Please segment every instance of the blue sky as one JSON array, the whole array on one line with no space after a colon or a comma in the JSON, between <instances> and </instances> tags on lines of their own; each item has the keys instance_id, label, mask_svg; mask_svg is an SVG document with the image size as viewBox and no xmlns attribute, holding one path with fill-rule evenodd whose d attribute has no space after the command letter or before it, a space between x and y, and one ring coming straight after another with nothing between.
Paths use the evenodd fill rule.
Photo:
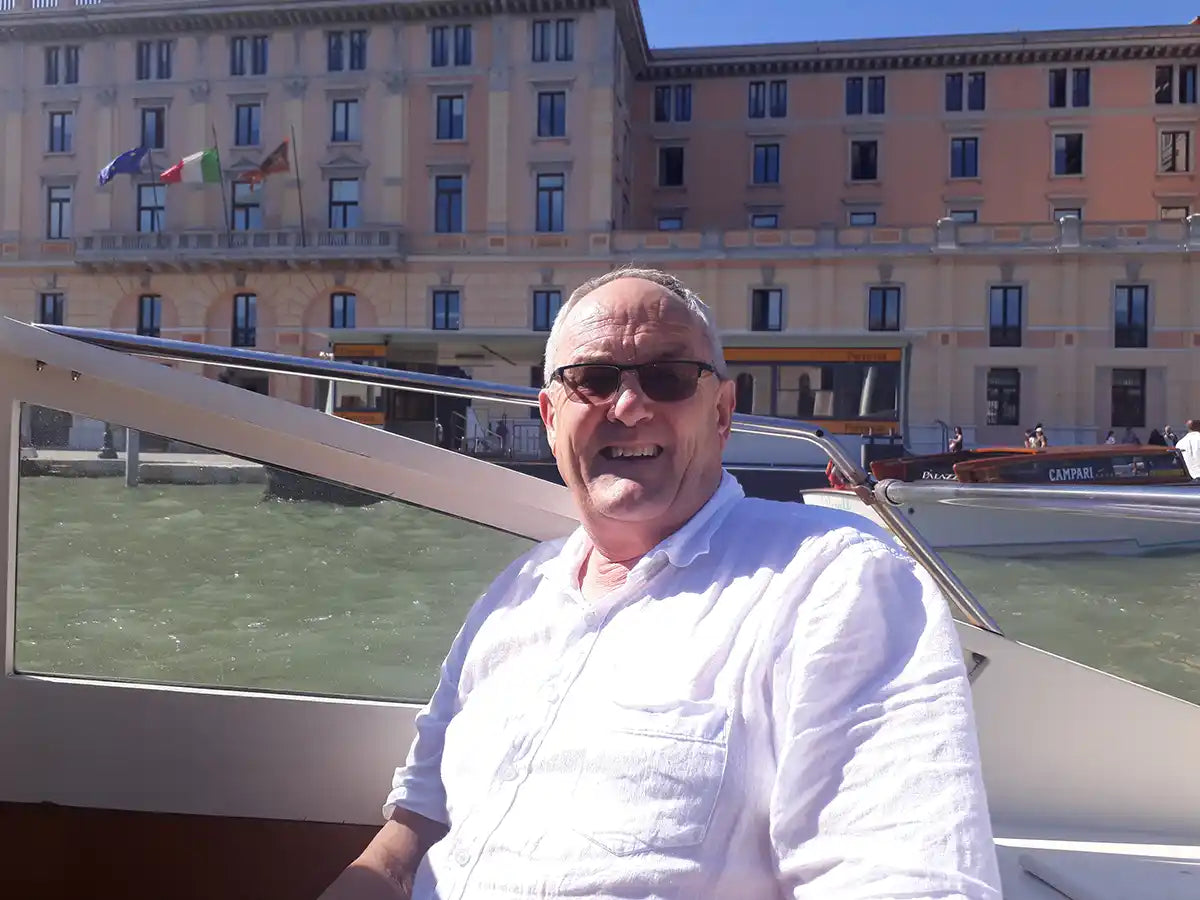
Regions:
<instances>
[{"instance_id":1,"label":"blue sky","mask_svg":"<svg viewBox=\"0 0 1200 900\"><path fill-rule=\"evenodd\" d=\"M1200 12L1198 0L1159 0L1155 4L1125 0L1002 0L993 3L976 0L640 0L651 47L803 41L849 38L1167 24L1186 24Z\"/></svg>"}]
</instances>

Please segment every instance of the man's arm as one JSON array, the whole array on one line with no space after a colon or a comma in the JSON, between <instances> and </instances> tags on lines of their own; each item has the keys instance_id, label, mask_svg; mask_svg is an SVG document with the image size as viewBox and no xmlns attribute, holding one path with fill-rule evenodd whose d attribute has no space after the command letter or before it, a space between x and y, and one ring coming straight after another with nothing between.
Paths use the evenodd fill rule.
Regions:
<instances>
[{"instance_id":1,"label":"man's arm","mask_svg":"<svg viewBox=\"0 0 1200 900\"><path fill-rule=\"evenodd\" d=\"M796 583L803 594L790 644L781 655L772 687L778 768L770 799L770 836L778 861L780 884L788 897L857 900L908 897L930 900L1000 900L999 877L983 781L968 680L948 607L926 572L877 538L834 533L815 563L821 573Z\"/></svg>"},{"instance_id":2,"label":"man's arm","mask_svg":"<svg viewBox=\"0 0 1200 900\"><path fill-rule=\"evenodd\" d=\"M416 870L429 848L447 833L445 825L397 806L391 817L362 853L333 883L321 896L320 900L410 900Z\"/></svg>"}]
</instances>

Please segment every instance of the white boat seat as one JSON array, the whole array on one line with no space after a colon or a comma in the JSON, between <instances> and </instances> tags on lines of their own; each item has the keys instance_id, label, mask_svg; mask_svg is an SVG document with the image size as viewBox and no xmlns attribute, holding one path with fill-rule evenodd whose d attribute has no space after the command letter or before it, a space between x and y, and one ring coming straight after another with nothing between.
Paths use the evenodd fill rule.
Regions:
<instances>
[{"instance_id":1,"label":"white boat seat","mask_svg":"<svg viewBox=\"0 0 1200 900\"><path fill-rule=\"evenodd\" d=\"M1004 840L998 843L1005 900L1159 900L1197 900L1200 896L1200 848L1056 841L1053 847L1045 846L1046 842L1029 842L1039 846L1021 846L1022 842Z\"/></svg>"}]
</instances>

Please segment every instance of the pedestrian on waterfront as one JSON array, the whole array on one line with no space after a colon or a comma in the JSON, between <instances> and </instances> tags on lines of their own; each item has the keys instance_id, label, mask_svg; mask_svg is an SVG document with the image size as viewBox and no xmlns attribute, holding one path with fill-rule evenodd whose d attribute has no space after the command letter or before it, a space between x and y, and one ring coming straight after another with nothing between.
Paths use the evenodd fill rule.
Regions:
<instances>
[{"instance_id":1,"label":"pedestrian on waterfront","mask_svg":"<svg viewBox=\"0 0 1200 900\"><path fill-rule=\"evenodd\" d=\"M1171 425L1164 426L1163 435L1168 445L1172 447L1176 446L1179 440Z\"/></svg>"},{"instance_id":2,"label":"pedestrian on waterfront","mask_svg":"<svg viewBox=\"0 0 1200 900\"><path fill-rule=\"evenodd\" d=\"M957 453L962 452L964 445L964 439L962 430L960 426L955 426L953 435L948 444L948 452L953 453Z\"/></svg>"},{"instance_id":3,"label":"pedestrian on waterfront","mask_svg":"<svg viewBox=\"0 0 1200 900\"><path fill-rule=\"evenodd\" d=\"M499 439L500 443L500 451L502 455L507 455L508 447L507 442L509 431L506 419L506 415L502 415L500 422L496 426L495 432Z\"/></svg>"},{"instance_id":4,"label":"pedestrian on waterfront","mask_svg":"<svg viewBox=\"0 0 1200 900\"><path fill-rule=\"evenodd\" d=\"M660 271L614 270L581 286L564 304L548 337L540 408L548 439L582 525L570 536L538 546L508 568L475 605L448 653L435 694L416 719L416 737L383 808L387 824L325 898L623 897L728 900L769 897L954 897L963 900L999 900L999 881L966 673L949 609L930 576L897 548L886 532L852 513L748 497L720 462L731 428L735 393L710 309L674 277Z\"/></svg>"},{"instance_id":5,"label":"pedestrian on waterfront","mask_svg":"<svg viewBox=\"0 0 1200 900\"><path fill-rule=\"evenodd\" d=\"M1156 428L1151 430L1147 441L1147 445L1152 446L1167 446L1167 442L1164 436Z\"/></svg>"},{"instance_id":6,"label":"pedestrian on waterfront","mask_svg":"<svg viewBox=\"0 0 1200 900\"><path fill-rule=\"evenodd\" d=\"M1189 473L1193 480L1200 479L1200 420L1190 419L1186 422L1187 432L1178 441L1175 448L1179 453L1187 467Z\"/></svg>"},{"instance_id":7,"label":"pedestrian on waterfront","mask_svg":"<svg viewBox=\"0 0 1200 900\"><path fill-rule=\"evenodd\" d=\"M1140 445L1141 441L1132 427L1127 427L1121 441L1122 444L1136 445Z\"/></svg>"},{"instance_id":8,"label":"pedestrian on waterfront","mask_svg":"<svg viewBox=\"0 0 1200 900\"><path fill-rule=\"evenodd\" d=\"M1104 441L1105 445L1115 445L1117 442L1114 431L1110 430L1107 435Z\"/></svg>"},{"instance_id":9,"label":"pedestrian on waterfront","mask_svg":"<svg viewBox=\"0 0 1200 900\"><path fill-rule=\"evenodd\" d=\"M1033 439L1031 445L1034 449L1043 449L1048 448L1049 444L1042 425L1040 423L1035 426L1033 434Z\"/></svg>"}]
</instances>

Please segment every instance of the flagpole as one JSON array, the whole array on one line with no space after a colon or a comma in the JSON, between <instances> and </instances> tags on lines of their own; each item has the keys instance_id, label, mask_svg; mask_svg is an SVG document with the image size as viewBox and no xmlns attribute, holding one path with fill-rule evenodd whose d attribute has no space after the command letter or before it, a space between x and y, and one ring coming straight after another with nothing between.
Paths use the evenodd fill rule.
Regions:
<instances>
[{"instance_id":1,"label":"flagpole","mask_svg":"<svg viewBox=\"0 0 1200 900\"><path fill-rule=\"evenodd\" d=\"M295 135L294 124L289 123L291 138L291 144L296 177L299 206L301 241L302 248L307 246L305 215L303 199L301 173L298 157L298 152L296 139Z\"/></svg>"},{"instance_id":2,"label":"flagpole","mask_svg":"<svg viewBox=\"0 0 1200 900\"><path fill-rule=\"evenodd\" d=\"M230 217L224 169L220 159L219 142L214 121L211 126L215 152L217 156L218 169L221 187L222 204L227 242L227 248L232 248L231 221Z\"/></svg>"}]
</instances>

